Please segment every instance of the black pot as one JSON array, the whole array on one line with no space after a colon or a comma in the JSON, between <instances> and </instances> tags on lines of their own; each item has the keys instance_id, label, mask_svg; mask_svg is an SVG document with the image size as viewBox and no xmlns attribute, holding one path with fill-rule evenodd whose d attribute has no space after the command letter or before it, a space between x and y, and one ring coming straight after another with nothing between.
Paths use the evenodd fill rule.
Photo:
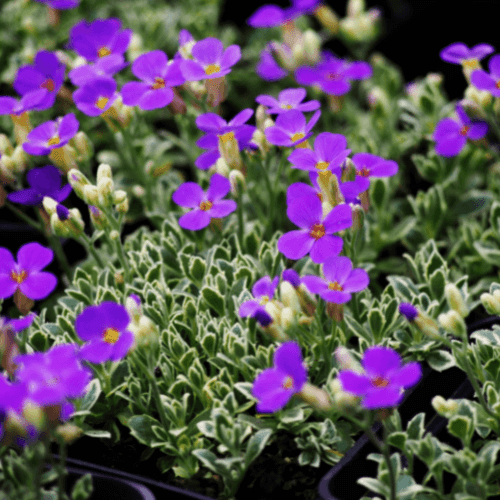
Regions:
<instances>
[{"instance_id":1,"label":"black pot","mask_svg":"<svg viewBox=\"0 0 500 500\"><path fill-rule=\"evenodd\" d=\"M71 458L66 459L68 473L74 473L79 476L74 476L72 485L82 474L89 473L92 475L94 483L94 490L100 489L103 493L103 497L97 490L88 500L124 500L163 500L168 498L168 500L184 500L188 499L203 500L213 500L215 499L194 492L159 482L146 477L127 473L118 470ZM131 492L130 496L122 495L121 492L130 487ZM60 457L54 453L53 458L58 461ZM66 481L70 485L70 478Z\"/></svg>"},{"instance_id":2,"label":"black pot","mask_svg":"<svg viewBox=\"0 0 500 500\"><path fill-rule=\"evenodd\" d=\"M88 500L159 500L161 497L154 495L151 490L143 485L133 481L125 480L119 477L102 472L97 472L87 469L83 464L82 468L72 467L66 467L68 474L66 477L66 493L68 494L72 491L75 484L84 474L91 473L92 479L93 491ZM45 468L50 469L49 464Z\"/></svg>"},{"instance_id":3,"label":"black pot","mask_svg":"<svg viewBox=\"0 0 500 500\"><path fill-rule=\"evenodd\" d=\"M403 400L398 409L401 419L402 427L406 428L407 423L416 415L421 412L425 413L426 428L425 433L430 432L438 439L460 450L461 442L447 432L447 419L438 415L431 404L432 398L438 394L447 399L471 398L474 394L474 390L465 373L456 367L440 372L435 371L426 365L422 365L422 379L417 385L407 391ZM355 444L342 458L322 479L318 487L319 499L324 500L358 500L364 496L372 498L377 495L357 483L357 479L364 477L377 477L378 464L366 457L372 453L380 453L378 450L364 433ZM413 477L417 483L421 483L428 471L427 466L415 457L413 472ZM494 316L468 326L468 333L500 323L500 316ZM376 422L371 429L380 440L382 436L382 422ZM403 469L408 466L405 455L401 454L401 461ZM391 453L397 450L391 448Z\"/></svg>"}]
</instances>

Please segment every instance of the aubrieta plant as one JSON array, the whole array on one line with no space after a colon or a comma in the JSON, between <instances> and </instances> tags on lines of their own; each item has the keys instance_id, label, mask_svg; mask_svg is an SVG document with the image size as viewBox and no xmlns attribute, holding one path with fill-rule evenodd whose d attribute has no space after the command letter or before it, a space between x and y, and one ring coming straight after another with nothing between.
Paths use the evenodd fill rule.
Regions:
<instances>
[{"instance_id":1,"label":"aubrieta plant","mask_svg":"<svg viewBox=\"0 0 500 500\"><path fill-rule=\"evenodd\" d=\"M379 9L366 10L364 0L348 0L344 19L319 0L294 0L289 7L261 5L248 20L247 33L216 27L221 3L187 0L180 5L136 0L133 16L120 1L112 7L82 0L29 0L0 10L0 26L5 33L20 25L19 37L5 39L5 53L14 53L0 77L14 91L0 99L0 206L37 230L47 243L27 242L14 250L0 246L0 497L10 499L69 498L65 486L67 446L83 435L119 446L124 428L145 449L139 461L150 461L159 475L188 485L203 478L217 483L219 500L237 499L241 488L252 491L248 478L266 473L270 444L279 442L284 458L304 471L293 478L280 478L293 498L314 499L318 492L296 488L297 477L305 483L320 464L337 464L364 431L380 452L378 478L359 478L358 482L384 499L483 500L497 494L500 423L500 327L468 333L467 319L481 304L489 315L500 316L500 93L500 57L490 45L436 47L435 57L462 66L467 86L462 100L450 103L440 87L443 77L433 73L406 86L397 67L372 50L382 21ZM425 413L417 413L404 429L398 411L408 389L422 383L423 363L440 372L455 366L464 371L475 390L475 399L446 400L438 394L431 403L448 421L448 432L462 441L461 451L424 433ZM68 239L82 246L88 256L76 264L62 244ZM329 39L340 39L351 56L342 59L321 45ZM70 498L87 498L93 488L85 476L75 486ZM421 485L412 476L415 455L430 469ZM445 488L443 471L456 477L452 490ZM385 434L380 440L371 427L380 420ZM58 442L60 459L55 463L49 447ZM480 65L489 56L488 72Z\"/></svg>"}]
</instances>

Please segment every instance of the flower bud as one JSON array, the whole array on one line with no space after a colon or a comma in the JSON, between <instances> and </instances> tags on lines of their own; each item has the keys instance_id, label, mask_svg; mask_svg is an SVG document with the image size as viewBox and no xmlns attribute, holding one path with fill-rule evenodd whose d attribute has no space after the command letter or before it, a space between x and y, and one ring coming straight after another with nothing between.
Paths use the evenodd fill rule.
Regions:
<instances>
[{"instance_id":1,"label":"flower bud","mask_svg":"<svg viewBox=\"0 0 500 500\"><path fill-rule=\"evenodd\" d=\"M159 337L158 327L154 324L152 320L145 316L142 316L137 324L133 324L129 325L129 329L134 334L135 342L135 347L142 346L147 346L158 343Z\"/></svg>"},{"instance_id":2,"label":"flower bud","mask_svg":"<svg viewBox=\"0 0 500 500\"><path fill-rule=\"evenodd\" d=\"M242 173L238 170L231 170L229 173L229 179L231 187L231 194L236 197L238 194L246 189L246 183L245 178Z\"/></svg>"},{"instance_id":3,"label":"flower bud","mask_svg":"<svg viewBox=\"0 0 500 500\"><path fill-rule=\"evenodd\" d=\"M440 339L441 337L439 333L439 328L435 321L427 316L420 312L416 318L414 319L414 323L421 332L433 339Z\"/></svg>"},{"instance_id":4,"label":"flower bud","mask_svg":"<svg viewBox=\"0 0 500 500\"><path fill-rule=\"evenodd\" d=\"M445 287L445 293L446 299L450 308L456 311L464 318L468 316L469 312L468 308L460 291L454 284L447 284Z\"/></svg>"},{"instance_id":5,"label":"flower bud","mask_svg":"<svg viewBox=\"0 0 500 500\"><path fill-rule=\"evenodd\" d=\"M339 18L335 12L328 6L323 4L321 4L314 10L314 14L323 27L327 29L334 36L338 34L340 26Z\"/></svg>"},{"instance_id":6,"label":"flower bud","mask_svg":"<svg viewBox=\"0 0 500 500\"><path fill-rule=\"evenodd\" d=\"M467 331L465 323L462 317L456 310L451 310L446 313L438 315L438 321L441 326L448 332L457 336L463 339L467 339Z\"/></svg>"},{"instance_id":7,"label":"flower bud","mask_svg":"<svg viewBox=\"0 0 500 500\"><path fill-rule=\"evenodd\" d=\"M51 215L50 220L50 224L52 231L55 235L60 237L65 238L69 237L69 231L68 227L64 224L64 222L60 220L57 213L55 213Z\"/></svg>"},{"instance_id":8,"label":"flower bud","mask_svg":"<svg viewBox=\"0 0 500 500\"><path fill-rule=\"evenodd\" d=\"M28 157L21 146L16 146L13 153L11 157L10 157L13 163L14 173L21 174L25 172L28 160Z\"/></svg>"},{"instance_id":9,"label":"flower bud","mask_svg":"<svg viewBox=\"0 0 500 500\"><path fill-rule=\"evenodd\" d=\"M270 42L271 47L273 52L278 59L281 65L289 71L293 71L296 65L291 48L286 44L282 44L275 42Z\"/></svg>"},{"instance_id":10,"label":"flower bud","mask_svg":"<svg viewBox=\"0 0 500 500\"><path fill-rule=\"evenodd\" d=\"M83 200L90 205L98 206L100 204L99 199L99 194L96 186L92 185L87 185L83 187Z\"/></svg>"},{"instance_id":11,"label":"flower bud","mask_svg":"<svg viewBox=\"0 0 500 500\"><path fill-rule=\"evenodd\" d=\"M116 205L116 210L120 213L127 213L129 209L129 203L128 199L126 199L121 203Z\"/></svg>"},{"instance_id":12,"label":"flower bud","mask_svg":"<svg viewBox=\"0 0 500 500\"><path fill-rule=\"evenodd\" d=\"M481 302L483 306L489 314L494 315L500 315L500 300L493 295L488 293L483 293L480 297Z\"/></svg>"},{"instance_id":13,"label":"flower bud","mask_svg":"<svg viewBox=\"0 0 500 500\"><path fill-rule=\"evenodd\" d=\"M360 409L359 404L360 398L353 395L344 391L342 391L334 396L333 404L335 408L339 411L343 413L351 413L355 410Z\"/></svg>"},{"instance_id":14,"label":"flower bud","mask_svg":"<svg viewBox=\"0 0 500 500\"><path fill-rule=\"evenodd\" d=\"M71 169L67 175L68 181L76 193L82 200L86 201L83 191L84 186L90 185L89 181L83 173L76 169Z\"/></svg>"},{"instance_id":15,"label":"flower bud","mask_svg":"<svg viewBox=\"0 0 500 500\"><path fill-rule=\"evenodd\" d=\"M103 178L97 183L98 198L98 202L99 200L98 206L109 208L114 204L114 184L111 178Z\"/></svg>"},{"instance_id":16,"label":"flower bud","mask_svg":"<svg viewBox=\"0 0 500 500\"><path fill-rule=\"evenodd\" d=\"M8 137L4 134L0 134L0 153L2 156L5 155L12 155L14 149Z\"/></svg>"},{"instance_id":17,"label":"flower bud","mask_svg":"<svg viewBox=\"0 0 500 500\"><path fill-rule=\"evenodd\" d=\"M258 147L261 154L264 159L272 146L267 140L264 133L259 129L256 129L252 137L252 138L251 142L255 143Z\"/></svg>"},{"instance_id":18,"label":"flower bud","mask_svg":"<svg viewBox=\"0 0 500 500\"><path fill-rule=\"evenodd\" d=\"M303 56L304 60L307 65L314 65L319 61L320 57L321 39L317 33L311 29L307 29L303 34L302 43L303 49Z\"/></svg>"},{"instance_id":19,"label":"flower bud","mask_svg":"<svg viewBox=\"0 0 500 500\"><path fill-rule=\"evenodd\" d=\"M47 422L47 418L44 412L42 407L33 402L29 400L26 400L23 405L22 415L28 423L32 424L38 431L42 431L46 428Z\"/></svg>"},{"instance_id":20,"label":"flower bud","mask_svg":"<svg viewBox=\"0 0 500 500\"><path fill-rule=\"evenodd\" d=\"M89 208L89 213L91 221L95 228L99 230L103 230L109 226L109 222L107 218L104 213L94 206L90 205Z\"/></svg>"},{"instance_id":21,"label":"flower bud","mask_svg":"<svg viewBox=\"0 0 500 500\"><path fill-rule=\"evenodd\" d=\"M237 140L236 140L234 132L230 131L218 137L218 148L221 156L225 161L230 168L234 169L241 170L242 161Z\"/></svg>"},{"instance_id":22,"label":"flower bud","mask_svg":"<svg viewBox=\"0 0 500 500\"><path fill-rule=\"evenodd\" d=\"M348 0L346 11L347 17L353 18L363 14L365 11L366 7L365 0Z\"/></svg>"},{"instance_id":23,"label":"flower bud","mask_svg":"<svg viewBox=\"0 0 500 500\"><path fill-rule=\"evenodd\" d=\"M42 201L43 206L46 212L50 215L56 214L56 210L58 203L53 199L45 195Z\"/></svg>"},{"instance_id":24,"label":"flower bud","mask_svg":"<svg viewBox=\"0 0 500 500\"><path fill-rule=\"evenodd\" d=\"M480 108L484 108L488 106L491 102L492 98L491 94L487 91L483 91L478 89L472 85L469 85L464 93L464 97L476 103Z\"/></svg>"},{"instance_id":25,"label":"flower bud","mask_svg":"<svg viewBox=\"0 0 500 500\"><path fill-rule=\"evenodd\" d=\"M119 204L124 202L127 198L127 194L126 191L122 190L116 190L114 193L113 203L115 204ZM142 187L140 186L134 186L137 187Z\"/></svg>"},{"instance_id":26,"label":"flower bud","mask_svg":"<svg viewBox=\"0 0 500 500\"><path fill-rule=\"evenodd\" d=\"M269 115L266 113L266 109L267 109L264 105L260 104L257 107L255 115L257 129L261 131L261 132L264 131L264 123L266 119Z\"/></svg>"},{"instance_id":27,"label":"flower bud","mask_svg":"<svg viewBox=\"0 0 500 500\"><path fill-rule=\"evenodd\" d=\"M59 148L52 149L49 155L49 157L55 165L59 167L64 173L68 173L71 169L78 169L76 161L77 152L73 147L67 144Z\"/></svg>"},{"instance_id":28,"label":"flower bud","mask_svg":"<svg viewBox=\"0 0 500 500\"><path fill-rule=\"evenodd\" d=\"M293 309L289 307L284 307L281 311L280 318L280 322L281 326L285 329L287 329L292 325L297 323L297 321L295 313Z\"/></svg>"},{"instance_id":29,"label":"flower bud","mask_svg":"<svg viewBox=\"0 0 500 500\"><path fill-rule=\"evenodd\" d=\"M73 138L73 142L77 151L79 155L78 160L81 161L87 161L93 157L94 152L94 148L92 143L88 137L83 131L79 131Z\"/></svg>"},{"instance_id":30,"label":"flower bud","mask_svg":"<svg viewBox=\"0 0 500 500\"><path fill-rule=\"evenodd\" d=\"M303 311L310 316L313 316L315 312L317 302L313 295L311 295L307 288L304 284L302 284L296 288L296 291Z\"/></svg>"},{"instance_id":31,"label":"flower bud","mask_svg":"<svg viewBox=\"0 0 500 500\"><path fill-rule=\"evenodd\" d=\"M302 386L302 389L297 394L302 400L312 406L316 409L322 411L327 411L332 410L333 406L327 392L307 382Z\"/></svg>"},{"instance_id":32,"label":"flower bud","mask_svg":"<svg viewBox=\"0 0 500 500\"><path fill-rule=\"evenodd\" d=\"M215 173L218 173L223 176L227 178L228 178L230 170L229 167L223 157L220 157L216 162L209 170L209 174L212 175Z\"/></svg>"},{"instance_id":33,"label":"flower bud","mask_svg":"<svg viewBox=\"0 0 500 500\"><path fill-rule=\"evenodd\" d=\"M364 225L364 221L365 213L361 205L354 205L352 208L352 217L353 223L352 228L357 231L361 229Z\"/></svg>"},{"instance_id":34,"label":"flower bud","mask_svg":"<svg viewBox=\"0 0 500 500\"><path fill-rule=\"evenodd\" d=\"M267 302L264 307L267 313L272 317L273 321L274 322L278 322L276 323L280 324L280 321L282 306L278 305L277 301L273 300L271 301Z\"/></svg>"},{"instance_id":35,"label":"flower bud","mask_svg":"<svg viewBox=\"0 0 500 500\"><path fill-rule=\"evenodd\" d=\"M99 183L102 179L107 178L112 180L112 173L110 165L103 163L101 164L100 164L97 170L97 183Z\"/></svg>"},{"instance_id":36,"label":"flower bud","mask_svg":"<svg viewBox=\"0 0 500 500\"><path fill-rule=\"evenodd\" d=\"M352 371L360 373L365 373L360 363L352 356L347 348L343 346L339 346L335 351L335 357L339 366L341 370L345 370Z\"/></svg>"},{"instance_id":37,"label":"flower bud","mask_svg":"<svg viewBox=\"0 0 500 500\"><path fill-rule=\"evenodd\" d=\"M63 440L66 444L70 444L80 437L85 432L81 428L73 424L67 423L62 424L56 427L55 431Z\"/></svg>"},{"instance_id":38,"label":"flower bud","mask_svg":"<svg viewBox=\"0 0 500 500\"><path fill-rule=\"evenodd\" d=\"M125 307L133 322L137 325L142 315L142 310L140 298L137 295L133 294L128 296L125 302Z\"/></svg>"},{"instance_id":39,"label":"flower bud","mask_svg":"<svg viewBox=\"0 0 500 500\"><path fill-rule=\"evenodd\" d=\"M295 289L289 281L283 281L280 285L280 294L281 300L285 307L289 307L290 308L297 313L302 313L299 297Z\"/></svg>"},{"instance_id":40,"label":"flower bud","mask_svg":"<svg viewBox=\"0 0 500 500\"><path fill-rule=\"evenodd\" d=\"M109 236L111 240L116 240L120 238L120 233L116 230L112 230L114 231L111 231Z\"/></svg>"},{"instance_id":41,"label":"flower bud","mask_svg":"<svg viewBox=\"0 0 500 500\"><path fill-rule=\"evenodd\" d=\"M138 34L135 31L132 36L128 47L127 52L131 61L134 61L143 51L143 44L142 37Z\"/></svg>"},{"instance_id":42,"label":"flower bud","mask_svg":"<svg viewBox=\"0 0 500 500\"><path fill-rule=\"evenodd\" d=\"M344 161L341 178L341 182L345 182L354 181L356 177L356 169L354 164L350 158L346 158L346 160Z\"/></svg>"},{"instance_id":43,"label":"flower bud","mask_svg":"<svg viewBox=\"0 0 500 500\"><path fill-rule=\"evenodd\" d=\"M32 128L29 118L29 113L26 111L19 115L10 114L10 116L13 122L14 126L14 133L17 145L22 145L27 139L27 135L31 132Z\"/></svg>"}]
</instances>

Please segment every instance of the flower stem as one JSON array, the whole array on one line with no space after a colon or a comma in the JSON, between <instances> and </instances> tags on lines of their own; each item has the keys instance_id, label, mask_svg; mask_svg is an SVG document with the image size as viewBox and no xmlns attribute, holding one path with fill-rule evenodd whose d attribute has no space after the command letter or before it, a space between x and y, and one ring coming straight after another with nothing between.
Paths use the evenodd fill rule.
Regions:
<instances>
[{"instance_id":1,"label":"flower stem","mask_svg":"<svg viewBox=\"0 0 500 500\"><path fill-rule=\"evenodd\" d=\"M15 207L8 201L6 199L5 204L6 208L7 207L22 219L34 228L39 231L43 233L43 225L35 221L31 218Z\"/></svg>"},{"instance_id":2,"label":"flower stem","mask_svg":"<svg viewBox=\"0 0 500 500\"><path fill-rule=\"evenodd\" d=\"M104 269L104 265L100 257L97 253L94 247L93 243L87 235L83 232L81 236L83 240L83 246L86 248L87 252L91 254L94 258L101 269Z\"/></svg>"},{"instance_id":3,"label":"flower stem","mask_svg":"<svg viewBox=\"0 0 500 500\"><path fill-rule=\"evenodd\" d=\"M238 238L240 246L242 252L245 253L244 236L244 227L243 210L242 191L238 188L237 197L237 206L238 228Z\"/></svg>"}]
</instances>

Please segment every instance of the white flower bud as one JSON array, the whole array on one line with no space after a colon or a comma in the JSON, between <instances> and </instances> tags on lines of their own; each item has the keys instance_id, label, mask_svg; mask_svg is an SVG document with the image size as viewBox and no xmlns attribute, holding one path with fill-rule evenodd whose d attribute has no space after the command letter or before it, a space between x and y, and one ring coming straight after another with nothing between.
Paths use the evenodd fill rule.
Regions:
<instances>
[{"instance_id":1,"label":"white flower bud","mask_svg":"<svg viewBox=\"0 0 500 500\"><path fill-rule=\"evenodd\" d=\"M280 323L284 329L287 329L298 321L296 319L295 313L292 308L288 307L284 307L281 311L280 318Z\"/></svg>"},{"instance_id":2,"label":"white flower bud","mask_svg":"<svg viewBox=\"0 0 500 500\"><path fill-rule=\"evenodd\" d=\"M494 294L493 295L488 293L483 293L480 297L481 302L483 306L489 314L494 315L500 315L500 297L496 298ZM498 290L494 291L498 293Z\"/></svg>"},{"instance_id":3,"label":"white flower bud","mask_svg":"<svg viewBox=\"0 0 500 500\"><path fill-rule=\"evenodd\" d=\"M236 197L240 191L244 191L246 188L246 183L245 178L242 173L238 170L231 170L229 173L229 179L231 187L231 194Z\"/></svg>"},{"instance_id":4,"label":"white flower bud","mask_svg":"<svg viewBox=\"0 0 500 500\"><path fill-rule=\"evenodd\" d=\"M44 196L42 203L45 210L51 216L56 213L56 208L58 203L53 199L47 196Z\"/></svg>"},{"instance_id":5,"label":"white flower bud","mask_svg":"<svg viewBox=\"0 0 500 500\"><path fill-rule=\"evenodd\" d=\"M76 169L73 169L68 172L67 176L68 180L73 189L80 198L85 201L85 197L83 191L84 186L91 185L89 181L83 173Z\"/></svg>"},{"instance_id":6,"label":"white flower bud","mask_svg":"<svg viewBox=\"0 0 500 500\"><path fill-rule=\"evenodd\" d=\"M97 182L98 184L101 179L108 178L112 180L112 173L111 168L109 164L101 163L103 164L100 164L97 170Z\"/></svg>"},{"instance_id":7,"label":"white flower bud","mask_svg":"<svg viewBox=\"0 0 500 500\"><path fill-rule=\"evenodd\" d=\"M105 177L98 181L97 188L98 194L99 206L109 208L114 204L114 199L115 195L114 190L114 184L111 178L107 178Z\"/></svg>"},{"instance_id":8,"label":"white flower bud","mask_svg":"<svg viewBox=\"0 0 500 500\"><path fill-rule=\"evenodd\" d=\"M456 310L451 310L446 313L438 315L438 321L441 326L447 331L452 334L456 335L463 339L467 338L467 331L465 323L462 317Z\"/></svg>"},{"instance_id":9,"label":"white flower bud","mask_svg":"<svg viewBox=\"0 0 500 500\"><path fill-rule=\"evenodd\" d=\"M127 193L123 190L116 190L114 193L114 202L115 204L119 204L123 202L127 199ZM140 186L135 186L138 187L142 187Z\"/></svg>"},{"instance_id":10,"label":"white flower bud","mask_svg":"<svg viewBox=\"0 0 500 500\"><path fill-rule=\"evenodd\" d=\"M450 308L456 311L464 318L469 314L469 310L459 289L453 284L447 284L445 287L445 294L448 304Z\"/></svg>"},{"instance_id":11,"label":"white flower bud","mask_svg":"<svg viewBox=\"0 0 500 500\"><path fill-rule=\"evenodd\" d=\"M112 230L114 231L111 231L109 236L111 240L116 240L120 238L120 233L116 230Z\"/></svg>"},{"instance_id":12,"label":"white flower bud","mask_svg":"<svg viewBox=\"0 0 500 500\"><path fill-rule=\"evenodd\" d=\"M295 289L289 281L283 281L280 285L280 297L283 305L292 309L297 313L301 313L301 309L299 297Z\"/></svg>"},{"instance_id":13,"label":"white flower bud","mask_svg":"<svg viewBox=\"0 0 500 500\"><path fill-rule=\"evenodd\" d=\"M326 411L331 410L333 406L327 392L307 382L303 386L301 390L296 394L304 401L318 410L322 411Z\"/></svg>"},{"instance_id":14,"label":"white flower bud","mask_svg":"<svg viewBox=\"0 0 500 500\"><path fill-rule=\"evenodd\" d=\"M340 368L342 370L354 371L360 373L365 373L360 363L352 356L347 348L343 346L339 346L335 351L335 357Z\"/></svg>"}]
</instances>

